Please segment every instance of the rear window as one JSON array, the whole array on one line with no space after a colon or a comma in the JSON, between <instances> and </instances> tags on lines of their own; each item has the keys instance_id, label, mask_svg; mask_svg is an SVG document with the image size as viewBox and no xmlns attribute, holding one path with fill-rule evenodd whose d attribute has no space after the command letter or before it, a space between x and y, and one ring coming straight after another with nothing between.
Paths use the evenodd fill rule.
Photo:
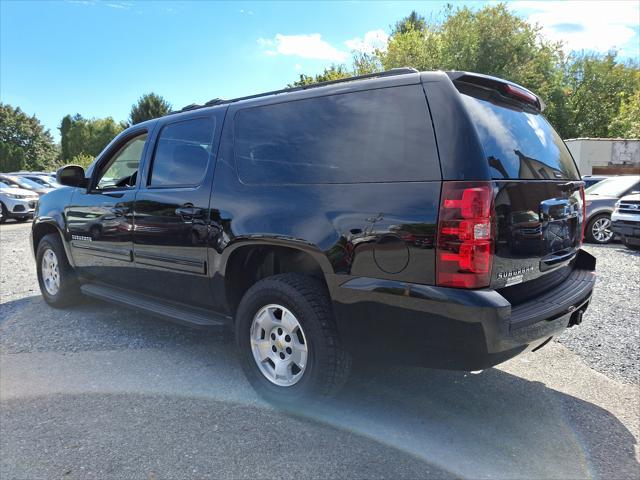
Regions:
<instances>
[{"instance_id":1,"label":"rear window","mask_svg":"<svg viewBox=\"0 0 640 480\"><path fill-rule=\"evenodd\" d=\"M406 86L334 95L246 109L238 112L235 118L235 136L234 145L238 174L241 181L248 184L295 184L418 181L441 179L435 142L424 93L419 85Z\"/></svg>"},{"instance_id":2,"label":"rear window","mask_svg":"<svg viewBox=\"0 0 640 480\"><path fill-rule=\"evenodd\" d=\"M541 114L524 111L515 107L503 106L465 94L460 95L480 137L493 178L498 179L579 179L578 171L566 146L550 124Z\"/></svg>"}]
</instances>

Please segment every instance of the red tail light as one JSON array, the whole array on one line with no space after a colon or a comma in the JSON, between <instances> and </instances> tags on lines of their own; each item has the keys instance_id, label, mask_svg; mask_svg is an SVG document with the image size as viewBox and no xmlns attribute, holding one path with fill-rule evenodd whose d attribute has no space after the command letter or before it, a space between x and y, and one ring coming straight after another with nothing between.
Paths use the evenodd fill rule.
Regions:
<instances>
[{"instance_id":1,"label":"red tail light","mask_svg":"<svg viewBox=\"0 0 640 480\"><path fill-rule=\"evenodd\" d=\"M582 201L582 225L581 244L584 243L585 232L587 220L586 213L586 203L585 190L584 186L580 186L580 194Z\"/></svg>"},{"instance_id":2,"label":"red tail light","mask_svg":"<svg viewBox=\"0 0 640 480\"><path fill-rule=\"evenodd\" d=\"M443 182L438 228L436 256L436 282L439 286L463 288L479 288L488 286L490 282L493 248L492 217L493 187L491 182Z\"/></svg>"}]
</instances>

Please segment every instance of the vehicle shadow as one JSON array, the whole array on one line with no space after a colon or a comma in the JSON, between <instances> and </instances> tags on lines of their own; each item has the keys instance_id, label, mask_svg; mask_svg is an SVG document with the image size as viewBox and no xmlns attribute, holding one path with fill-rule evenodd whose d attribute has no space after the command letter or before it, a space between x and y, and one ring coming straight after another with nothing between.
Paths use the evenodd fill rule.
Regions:
<instances>
[{"instance_id":1,"label":"vehicle shadow","mask_svg":"<svg viewBox=\"0 0 640 480\"><path fill-rule=\"evenodd\" d=\"M495 368L477 375L461 372L372 364L360 364L339 397L312 407L306 407L286 413L332 426L370 439L411 455L441 470L463 478L638 478L640 467L635 453L636 439L621 421L608 411L594 404ZM19 345L29 345L29 351L59 350L56 335L64 335L64 344L72 343L82 350L110 350L152 348L163 361L180 363L163 372L168 382L167 393L180 392L218 400L230 404L255 403L253 394L244 382L230 337L175 325L92 300L54 316L41 299L32 297L3 304L1 313L13 312L10 327L5 322L0 330L4 353L24 350ZM142 370L148 373L165 368L162 364L146 364ZM141 392L146 378L137 378ZM230 383L218 385L215 379L225 379ZM567 371L567 382L574 373Z\"/></svg>"},{"instance_id":2,"label":"vehicle shadow","mask_svg":"<svg viewBox=\"0 0 640 480\"><path fill-rule=\"evenodd\" d=\"M339 398L311 410L298 411L294 414L320 420L373 438L413 454L438 467L465 478L637 478L640 471L634 448L636 440L629 430L611 413L593 404L546 387L543 383L524 379L497 369L489 369L479 375L441 370L378 366L357 371Z\"/></svg>"}]
</instances>

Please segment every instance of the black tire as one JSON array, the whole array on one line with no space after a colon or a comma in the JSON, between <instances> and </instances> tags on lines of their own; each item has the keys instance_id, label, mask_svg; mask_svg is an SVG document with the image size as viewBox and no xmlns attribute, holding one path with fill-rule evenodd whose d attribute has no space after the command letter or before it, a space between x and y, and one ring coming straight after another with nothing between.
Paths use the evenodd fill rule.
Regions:
<instances>
[{"instance_id":1,"label":"black tire","mask_svg":"<svg viewBox=\"0 0 640 480\"><path fill-rule=\"evenodd\" d=\"M594 236L593 229L594 225L598 220L605 219L610 219L611 215L607 213L602 213L596 215L590 219L587 225L585 232L585 236L586 240L590 243L601 244L607 244L614 240L615 235L613 235L608 239L604 241L598 239Z\"/></svg>"},{"instance_id":2,"label":"black tire","mask_svg":"<svg viewBox=\"0 0 640 480\"><path fill-rule=\"evenodd\" d=\"M628 239L624 237L623 241L624 245L629 249L636 251L640 251L640 245L630 243Z\"/></svg>"},{"instance_id":3,"label":"black tire","mask_svg":"<svg viewBox=\"0 0 640 480\"><path fill-rule=\"evenodd\" d=\"M41 239L38 245L36 256L38 280L41 292L46 302L50 305L56 308L62 308L77 303L82 297L79 288L79 283L76 275L68 260L60 238L58 234L48 234ZM60 284L58 291L54 294L48 292L43 279L43 257L48 250L52 250L57 259Z\"/></svg>"},{"instance_id":4,"label":"black tire","mask_svg":"<svg viewBox=\"0 0 640 480\"><path fill-rule=\"evenodd\" d=\"M324 284L317 279L299 274L282 274L266 278L256 283L246 292L241 301L236 315L235 336L242 367L249 381L256 391L270 402L283 406L289 406L316 401L336 394L347 380L351 365L350 357L344 348L338 334L328 293ZM251 327L254 317L260 309L271 304L277 304L286 308L294 314L303 330L307 342L308 354L307 364L302 376L293 386L280 386L273 383L262 373L253 357L250 338Z\"/></svg>"},{"instance_id":5,"label":"black tire","mask_svg":"<svg viewBox=\"0 0 640 480\"><path fill-rule=\"evenodd\" d=\"M3 223L5 223L8 217L8 213L6 208L4 204L1 201L0 204L0 224Z\"/></svg>"}]
</instances>

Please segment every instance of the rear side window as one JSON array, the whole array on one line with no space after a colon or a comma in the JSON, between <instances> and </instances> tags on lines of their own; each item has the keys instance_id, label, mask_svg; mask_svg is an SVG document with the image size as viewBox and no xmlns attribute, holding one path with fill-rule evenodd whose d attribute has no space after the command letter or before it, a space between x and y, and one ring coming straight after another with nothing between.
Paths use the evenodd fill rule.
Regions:
<instances>
[{"instance_id":1,"label":"rear side window","mask_svg":"<svg viewBox=\"0 0 640 480\"><path fill-rule=\"evenodd\" d=\"M463 93L461 96L475 126L484 149L493 179L579 179L578 171L566 146L548 121L539 113L529 112L510 106L504 106L468 95Z\"/></svg>"},{"instance_id":2,"label":"rear side window","mask_svg":"<svg viewBox=\"0 0 640 480\"><path fill-rule=\"evenodd\" d=\"M241 181L248 184L295 184L418 181L441 179L434 136L424 93L420 85L413 85L321 97L246 109L238 112L235 118L235 134L234 145L238 174Z\"/></svg>"},{"instance_id":3,"label":"rear side window","mask_svg":"<svg viewBox=\"0 0 640 480\"><path fill-rule=\"evenodd\" d=\"M166 125L162 130L157 141L150 179L150 187L194 186L200 185L206 172L210 156L215 128L215 119L210 117L193 119Z\"/></svg>"}]
</instances>

